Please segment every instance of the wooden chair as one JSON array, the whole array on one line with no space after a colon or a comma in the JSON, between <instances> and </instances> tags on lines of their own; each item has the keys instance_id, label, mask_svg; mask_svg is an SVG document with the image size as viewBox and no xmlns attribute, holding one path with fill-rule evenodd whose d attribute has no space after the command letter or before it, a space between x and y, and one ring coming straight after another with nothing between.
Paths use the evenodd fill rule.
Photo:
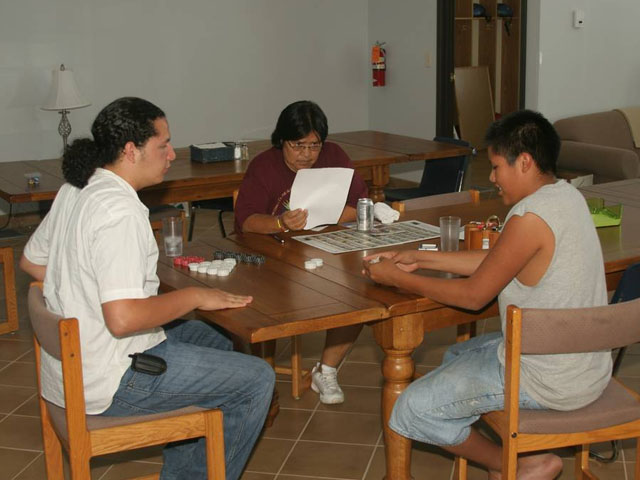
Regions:
<instances>
[{"instance_id":1,"label":"wooden chair","mask_svg":"<svg viewBox=\"0 0 640 480\"><path fill-rule=\"evenodd\" d=\"M290 367L282 366L277 366L275 362L276 341L272 340L250 345L252 354L259 356L269 363L277 374L291 375L292 381L291 393L294 399L299 399L303 392L311 386L311 372L302 368L301 341L301 336L291 336L291 362ZM225 211L233 211L240 191L236 188L231 196L232 204L225 210L220 209L220 213L218 219L223 237L227 236L226 235L222 221L222 213ZM189 239L191 239L195 217L193 208L189 232ZM201 206L197 208L210 208L205 206ZM228 199L219 199L225 201Z\"/></svg>"},{"instance_id":2,"label":"wooden chair","mask_svg":"<svg viewBox=\"0 0 640 480\"><path fill-rule=\"evenodd\" d=\"M607 350L624 346L640 341L640 299L599 307L572 309L521 309L512 305L507 309L507 330L505 340L505 410L487 413L481 417L501 438L503 447L502 478L506 480L515 480L518 454L528 452L579 445L575 463L575 479L597 479L588 467L589 444L599 442L632 438L640 439L640 396L626 387L613 377L599 399L587 406L573 411L539 410L521 410L518 405L521 355L575 353ZM466 479L467 467L465 458L457 458L459 479ZM637 442L636 455L635 478L640 478L640 442Z\"/></svg>"},{"instance_id":3,"label":"wooden chair","mask_svg":"<svg viewBox=\"0 0 640 480\"><path fill-rule=\"evenodd\" d=\"M276 340L265 341L251 346L252 352L265 360L273 367L276 374L290 375L292 380L291 394L294 399L299 399L304 391L310 387L311 383L311 371L302 368L301 336L290 336L291 344L291 362L289 367L276 365L275 360Z\"/></svg>"},{"instance_id":4,"label":"wooden chair","mask_svg":"<svg viewBox=\"0 0 640 480\"><path fill-rule=\"evenodd\" d=\"M41 283L33 283L29 289L28 298L29 315L33 327L41 420L47 477L50 480L63 480L62 446L68 454L72 480L90 480L90 458L105 454L200 437L206 437L208 479L224 480L225 474L223 427L223 416L221 410L209 410L193 407L157 414L125 417L110 417L98 415L85 415L85 406L78 322L75 318L63 319L47 310L43 296ZM64 391L66 408L59 407L42 398L40 374L41 348L62 363ZM139 478L147 480L158 478L158 474Z\"/></svg>"},{"instance_id":5,"label":"wooden chair","mask_svg":"<svg viewBox=\"0 0 640 480\"><path fill-rule=\"evenodd\" d=\"M6 308L6 322L0 323L0 335L18 330L18 318L16 294L14 266L14 260L13 249L10 247L2 247L0 250L0 263L2 263Z\"/></svg>"},{"instance_id":6,"label":"wooden chair","mask_svg":"<svg viewBox=\"0 0 640 480\"><path fill-rule=\"evenodd\" d=\"M480 192L477 190L468 190L464 191L434 195L410 199L402 201L392 202L391 207L401 213L414 210L432 208L450 205L455 205L465 203L472 203L477 204L480 200Z\"/></svg>"},{"instance_id":7,"label":"wooden chair","mask_svg":"<svg viewBox=\"0 0 640 480\"><path fill-rule=\"evenodd\" d=\"M223 220L223 214L226 212L234 212L239 189L235 189L231 197L227 197L214 199L201 200L190 202L190 218L188 236L189 242L192 238L195 224L197 209L205 209L218 210L218 220L219 228L223 238L227 236Z\"/></svg>"},{"instance_id":8,"label":"wooden chair","mask_svg":"<svg viewBox=\"0 0 640 480\"><path fill-rule=\"evenodd\" d=\"M163 205L158 207L151 207L149 216L152 229L158 241L161 241L162 231L162 219L166 217L171 217L173 216L182 218L182 231L183 245L187 245L187 230L186 215L184 210L168 205Z\"/></svg>"}]
</instances>

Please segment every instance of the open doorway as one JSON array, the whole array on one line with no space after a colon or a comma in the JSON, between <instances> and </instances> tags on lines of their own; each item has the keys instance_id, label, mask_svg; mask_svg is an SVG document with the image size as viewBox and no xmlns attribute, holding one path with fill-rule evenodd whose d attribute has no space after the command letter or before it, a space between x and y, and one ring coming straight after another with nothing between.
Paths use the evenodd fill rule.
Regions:
<instances>
[{"instance_id":1,"label":"open doorway","mask_svg":"<svg viewBox=\"0 0 640 480\"><path fill-rule=\"evenodd\" d=\"M496 117L524 107L524 91L526 55L526 22L527 0L438 0L437 65L436 133L440 136L452 136L456 126L460 135L464 139L464 132L460 132L456 107L455 86L455 67L486 67L489 77L491 101Z\"/></svg>"}]
</instances>

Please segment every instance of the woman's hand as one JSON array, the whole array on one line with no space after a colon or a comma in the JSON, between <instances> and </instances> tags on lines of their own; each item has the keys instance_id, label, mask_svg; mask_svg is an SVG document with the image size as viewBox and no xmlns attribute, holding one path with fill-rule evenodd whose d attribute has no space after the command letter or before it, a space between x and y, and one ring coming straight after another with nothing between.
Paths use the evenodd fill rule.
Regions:
<instances>
[{"instance_id":1,"label":"woman's hand","mask_svg":"<svg viewBox=\"0 0 640 480\"><path fill-rule=\"evenodd\" d=\"M296 210L287 211L280 216L280 220L283 226L287 229L295 231L296 230L303 230L307 222L308 215L308 211L304 209L294 209Z\"/></svg>"}]
</instances>

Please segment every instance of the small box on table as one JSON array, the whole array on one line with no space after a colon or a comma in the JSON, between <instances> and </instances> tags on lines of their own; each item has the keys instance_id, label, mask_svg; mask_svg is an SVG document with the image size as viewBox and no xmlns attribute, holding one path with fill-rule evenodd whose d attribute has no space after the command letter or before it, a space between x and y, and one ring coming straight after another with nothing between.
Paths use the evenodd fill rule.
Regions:
<instances>
[{"instance_id":1,"label":"small box on table","mask_svg":"<svg viewBox=\"0 0 640 480\"><path fill-rule=\"evenodd\" d=\"M225 161L229 161L234 159L234 152L235 144L230 142L215 142L211 143L194 145L190 145L190 156L192 161L203 163L209 163Z\"/></svg>"}]
</instances>

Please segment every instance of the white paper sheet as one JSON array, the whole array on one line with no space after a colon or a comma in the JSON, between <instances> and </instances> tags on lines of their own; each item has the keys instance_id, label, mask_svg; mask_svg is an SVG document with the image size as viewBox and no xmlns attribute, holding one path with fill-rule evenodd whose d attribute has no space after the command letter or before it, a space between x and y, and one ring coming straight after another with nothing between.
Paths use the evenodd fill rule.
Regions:
<instances>
[{"instance_id":1,"label":"white paper sheet","mask_svg":"<svg viewBox=\"0 0 640 480\"><path fill-rule=\"evenodd\" d=\"M292 186L289 204L291 211L300 208L308 210L308 218L305 228L310 229L320 225L337 223L345 205L354 170L347 168L317 168L298 170Z\"/></svg>"}]
</instances>

